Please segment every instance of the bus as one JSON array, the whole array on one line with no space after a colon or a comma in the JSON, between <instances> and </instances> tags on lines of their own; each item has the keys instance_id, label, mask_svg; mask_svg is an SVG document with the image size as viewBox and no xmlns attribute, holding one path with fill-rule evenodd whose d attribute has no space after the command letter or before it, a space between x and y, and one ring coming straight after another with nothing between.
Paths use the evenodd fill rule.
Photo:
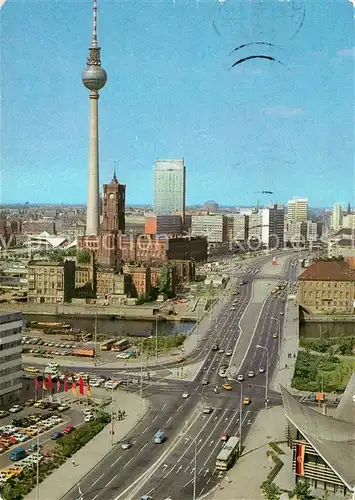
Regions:
<instances>
[{"instance_id":1,"label":"bus","mask_svg":"<svg viewBox=\"0 0 355 500\"><path fill-rule=\"evenodd\" d=\"M111 348L112 351L117 351L119 352L127 349L130 345L129 341L127 339L123 339L113 344Z\"/></svg>"},{"instance_id":2,"label":"bus","mask_svg":"<svg viewBox=\"0 0 355 500\"><path fill-rule=\"evenodd\" d=\"M216 461L216 469L221 471L225 471L229 469L229 468L234 462L238 456L239 452L239 445L240 441L239 438L234 436L235 437L230 437L218 455Z\"/></svg>"},{"instance_id":3,"label":"bus","mask_svg":"<svg viewBox=\"0 0 355 500\"><path fill-rule=\"evenodd\" d=\"M100 350L102 351L106 351L111 350L111 349L114 343L115 345L116 339L109 339L109 340L102 342L100 346Z\"/></svg>"}]
</instances>

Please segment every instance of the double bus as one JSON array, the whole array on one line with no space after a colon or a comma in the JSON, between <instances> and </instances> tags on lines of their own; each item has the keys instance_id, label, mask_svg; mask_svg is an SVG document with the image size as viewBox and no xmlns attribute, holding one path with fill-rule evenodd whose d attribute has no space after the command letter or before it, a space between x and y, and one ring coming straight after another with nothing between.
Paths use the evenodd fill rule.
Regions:
<instances>
[{"instance_id":1,"label":"double bus","mask_svg":"<svg viewBox=\"0 0 355 500\"><path fill-rule=\"evenodd\" d=\"M216 461L216 470L224 471L228 470L237 458L239 453L239 445L240 441L239 438L234 436L235 437L230 437L218 455Z\"/></svg>"},{"instance_id":2,"label":"double bus","mask_svg":"<svg viewBox=\"0 0 355 500\"><path fill-rule=\"evenodd\" d=\"M100 350L102 351L106 351L111 350L112 346L115 344L116 340L117 339L109 339L109 340L102 342L100 346Z\"/></svg>"},{"instance_id":3,"label":"double bus","mask_svg":"<svg viewBox=\"0 0 355 500\"><path fill-rule=\"evenodd\" d=\"M111 348L112 351L116 351L120 352L127 349L130 345L129 341L127 339L123 339L113 344Z\"/></svg>"}]
</instances>

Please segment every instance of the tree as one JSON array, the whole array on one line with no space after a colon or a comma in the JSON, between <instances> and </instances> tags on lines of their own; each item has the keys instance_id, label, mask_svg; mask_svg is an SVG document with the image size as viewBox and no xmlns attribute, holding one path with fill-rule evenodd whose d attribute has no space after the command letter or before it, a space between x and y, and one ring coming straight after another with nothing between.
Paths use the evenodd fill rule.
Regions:
<instances>
[{"instance_id":1,"label":"tree","mask_svg":"<svg viewBox=\"0 0 355 500\"><path fill-rule=\"evenodd\" d=\"M294 496L296 496L297 500L309 500L313 498L311 494L310 487L308 480L304 480L306 481L299 481L297 482L295 487L292 492Z\"/></svg>"},{"instance_id":2,"label":"tree","mask_svg":"<svg viewBox=\"0 0 355 500\"><path fill-rule=\"evenodd\" d=\"M281 490L276 484L272 482L272 483L265 482L262 486L262 490L267 500L277 500L279 499L281 494Z\"/></svg>"},{"instance_id":3,"label":"tree","mask_svg":"<svg viewBox=\"0 0 355 500\"><path fill-rule=\"evenodd\" d=\"M170 279L170 268L167 266L163 266L161 270L160 271L157 282L157 286L156 286L158 293L164 293L168 294L170 291L170 284L171 286Z\"/></svg>"},{"instance_id":4,"label":"tree","mask_svg":"<svg viewBox=\"0 0 355 500\"><path fill-rule=\"evenodd\" d=\"M90 263L90 258L91 256L89 251L85 250L78 250L77 253L77 262L80 264L86 264Z\"/></svg>"}]
</instances>

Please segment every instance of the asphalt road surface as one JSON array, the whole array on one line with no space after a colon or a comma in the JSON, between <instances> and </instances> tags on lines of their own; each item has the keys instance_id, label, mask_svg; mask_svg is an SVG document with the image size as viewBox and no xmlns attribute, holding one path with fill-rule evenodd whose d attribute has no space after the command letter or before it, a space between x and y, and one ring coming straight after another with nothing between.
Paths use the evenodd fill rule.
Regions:
<instances>
[{"instance_id":1,"label":"asphalt road surface","mask_svg":"<svg viewBox=\"0 0 355 500\"><path fill-rule=\"evenodd\" d=\"M226 391L220 387L224 381L217 373L221 365L230 363L230 359L223 353L210 351L212 344L217 343L221 349L237 350L242 336L239 324L243 313L251 298L252 283L261 267L259 263L249 266L250 273L241 278L246 280L247 284L239 287L241 293L227 301L223 310L214 320L205 336L202 349L197 352L195 361L205 361L193 382L174 380L160 382L152 381L144 385L144 395L150 395L152 409L144 420L133 429L130 436L134 444L129 450L122 450L119 444L110 453L80 484L84 500L119 500L138 499L145 494L149 494L156 500L165 500L168 496L173 500L182 500L192 498L194 470L195 444L197 453L197 495L204 494L217 483L218 477L214 471L216 457L222 447L221 435L226 432L230 435L239 435L240 419L242 423L242 441L250 429L257 412L265 406L266 373L259 373L260 368L266 369L266 350L255 346L260 345L266 347L269 353L269 379L278 362L278 338L273 337L278 325L270 318L279 318L282 332L284 300L270 295L264 303L254 331L248 333L249 341L241 362L235 371L245 376L242 384L231 380L232 390ZM299 259L293 256L285 266L283 280L296 280L296 266L291 265ZM153 436L158 429L164 429L167 440L162 444L153 444ZM241 392L251 400L251 405L239 407ZM77 488L65 495L62 500L77 500ZM269 404L280 404L280 399L277 394L269 393ZM210 415L202 414L203 407L208 404L214 408ZM232 303L237 297L238 303L235 310L231 310ZM191 395L187 400L181 397L185 390ZM202 379L208 377L209 385L202 385ZM251 379L246 374L251 370L256 374ZM213 391L218 384L218 393Z\"/></svg>"}]
</instances>

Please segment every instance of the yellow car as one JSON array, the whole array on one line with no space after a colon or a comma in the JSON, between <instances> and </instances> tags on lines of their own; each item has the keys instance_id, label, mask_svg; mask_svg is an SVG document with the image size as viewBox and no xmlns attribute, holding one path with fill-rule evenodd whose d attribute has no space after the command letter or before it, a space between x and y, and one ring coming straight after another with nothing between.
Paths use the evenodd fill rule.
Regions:
<instances>
[{"instance_id":1,"label":"yellow car","mask_svg":"<svg viewBox=\"0 0 355 500\"><path fill-rule=\"evenodd\" d=\"M243 404L245 405L249 405L250 403L250 399L247 397L246 396L243 400Z\"/></svg>"},{"instance_id":2,"label":"yellow car","mask_svg":"<svg viewBox=\"0 0 355 500\"><path fill-rule=\"evenodd\" d=\"M230 384L226 383L221 386L226 390L232 390L232 386Z\"/></svg>"}]
</instances>

